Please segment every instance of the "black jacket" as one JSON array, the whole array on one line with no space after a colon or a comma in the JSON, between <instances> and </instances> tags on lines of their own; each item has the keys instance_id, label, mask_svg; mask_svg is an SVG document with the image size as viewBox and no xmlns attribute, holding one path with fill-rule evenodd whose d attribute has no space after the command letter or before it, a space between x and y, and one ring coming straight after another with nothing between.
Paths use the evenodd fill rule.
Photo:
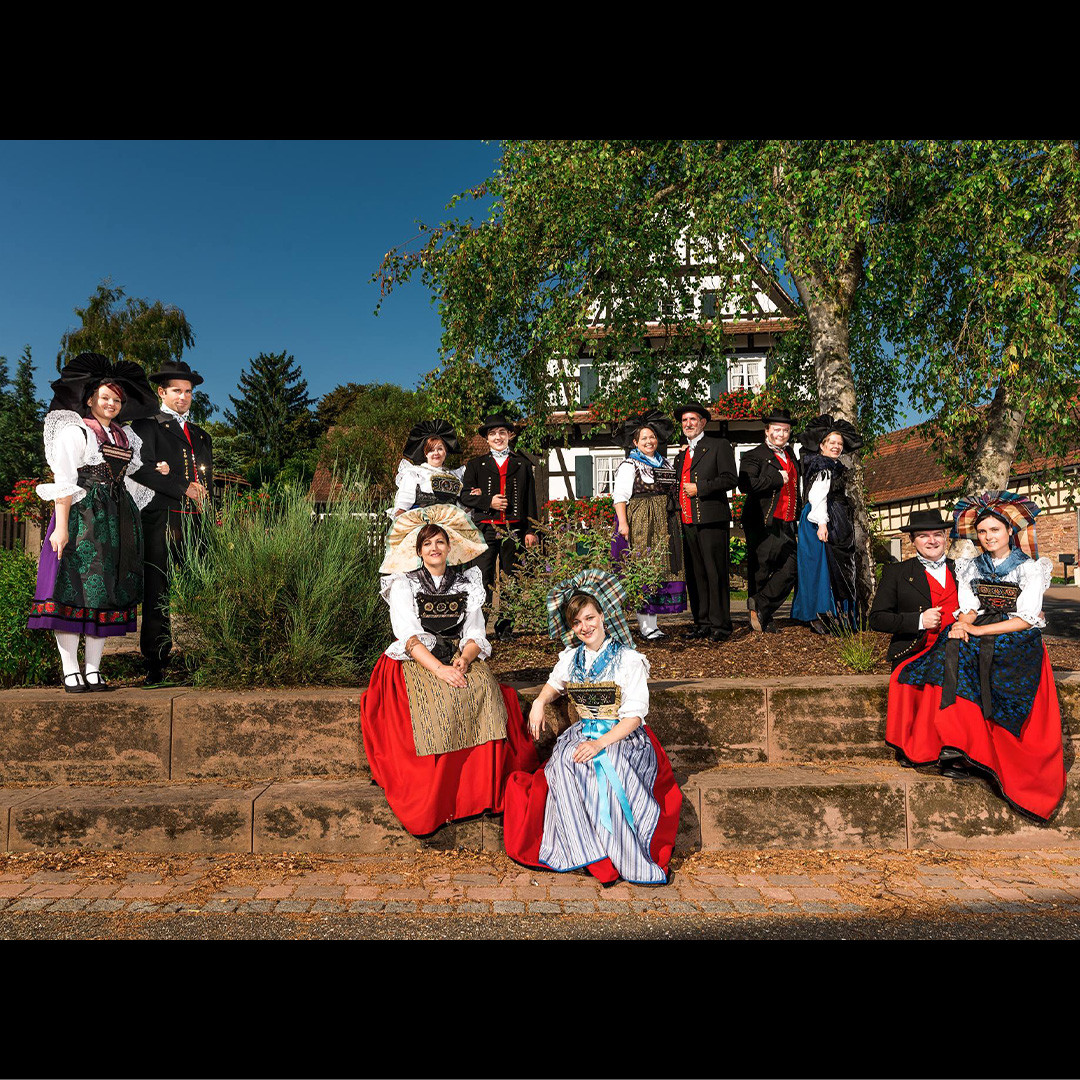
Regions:
<instances>
[{"instance_id":1,"label":"black jacket","mask_svg":"<svg viewBox=\"0 0 1080 1080\"><path fill-rule=\"evenodd\" d=\"M186 424L192 440L190 446L178 421L162 411L154 416L132 421L131 427L142 441L141 457L143 466L132 474L132 478L155 492L154 498L143 510L144 515L162 510L193 510L198 508L184 497L188 485L195 479L212 491L212 441L210 435L192 423ZM159 461L168 462L169 472L166 476L156 470ZM192 463L192 448L196 459Z\"/></svg>"},{"instance_id":2,"label":"black jacket","mask_svg":"<svg viewBox=\"0 0 1080 1080\"><path fill-rule=\"evenodd\" d=\"M748 536L763 534L772 522L779 496L783 488L780 465L774 453L766 444L762 443L741 455L739 477L739 488L746 497L742 514L742 523ZM796 504L795 509L795 521L799 519L803 503L799 480L799 464L789 443L788 455L795 473Z\"/></svg>"},{"instance_id":3,"label":"black jacket","mask_svg":"<svg viewBox=\"0 0 1080 1080\"><path fill-rule=\"evenodd\" d=\"M930 586L925 569L917 558L910 558L901 562L885 565L869 616L869 626L874 631L893 634L887 656L894 669L925 646L926 631L919 629L920 613L932 606ZM955 566L952 559L946 559L947 565L955 579Z\"/></svg>"},{"instance_id":4,"label":"black jacket","mask_svg":"<svg viewBox=\"0 0 1080 1080\"><path fill-rule=\"evenodd\" d=\"M695 525L730 523L732 519L727 493L736 487L738 480L733 449L729 440L705 435L696 446L690 469L690 481L698 485L698 495L691 497L691 516ZM676 500L678 505L683 463L687 448L683 446L673 463L679 481L679 487L676 491Z\"/></svg>"},{"instance_id":5,"label":"black jacket","mask_svg":"<svg viewBox=\"0 0 1080 1080\"><path fill-rule=\"evenodd\" d=\"M507 510L501 514L497 511L482 510L475 515L477 519L504 517L509 520L517 519L518 523L513 530L523 536L534 529L531 520L537 517L536 495L532 464L526 456L516 451L511 451L507 465L506 484ZM493 456L489 453L470 459L466 464L462 479L464 490L468 491L475 487L480 489L482 495L476 498L485 500L486 506L490 508L490 498L500 493L500 482L499 471Z\"/></svg>"}]
</instances>

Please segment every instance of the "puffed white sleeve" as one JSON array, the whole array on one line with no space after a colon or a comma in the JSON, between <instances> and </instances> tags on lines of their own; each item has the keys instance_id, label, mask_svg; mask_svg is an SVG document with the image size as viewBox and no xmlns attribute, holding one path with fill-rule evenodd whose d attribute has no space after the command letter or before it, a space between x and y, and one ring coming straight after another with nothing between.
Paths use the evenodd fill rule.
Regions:
<instances>
[{"instance_id":1,"label":"puffed white sleeve","mask_svg":"<svg viewBox=\"0 0 1080 1080\"><path fill-rule=\"evenodd\" d=\"M955 564L955 573L958 589L958 610L963 613L974 612L981 615L982 610L971 586L976 573L973 559L958 559Z\"/></svg>"},{"instance_id":2,"label":"puffed white sleeve","mask_svg":"<svg viewBox=\"0 0 1080 1080\"><path fill-rule=\"evenodd\" d=\"M569 646L560 653L555 666L547 679L547 684L551 686L561 694L565 691L576 646Z\"/></svg>"},{"instance_id":3,"label":"puffed white sleeve","mask_svg":"<svg viewBox=\"0 0 1080 1080\"><path fill-rule=\"evenodd\" d=\"M143 464L141 456L142 439L128 426L124 426L124 430L132 452L132 458L124 477L125 486L140 511L145 508L154 497L155 492L132 478L131 474L139 470Z\"/></svg>"},{"instance_id":4,"label":"puffed white sleeve","mask_svg":"<svg viewBox=\"0 0 1080 1080\"><path fill-rule=\"evenodd\" d=\"M632 496L635 476L637 471L633 462L628 459L619 465L614 478L612 496L614 503L627 503Z\"/></svg>"},{"instance_id":5,"label":"puffed white sleeve","mask_svg":"<svg viewBox=\"0 0 1080 1080\"><path fill-rule=\"evenodd\" d=\"M809 521L815 525L827 524L827 498L831 484L829 472L821 471L812 483L806 498L811 508L807 516Z\"/></svg>"},{"instance_id":6,"label":"puffed white sleeve","mask_svg":"<svg viewBox=\"0 0 1080 1080\"><path fill-rule=\"evenodd\" d=\"M467 613L460 640L462 648L467 641L474 641L479 648L478 659L485 660L491 656L491 647L486 636L486 623L482 608L486 598L480 568L472 567L464 572L463 577L466 586L467 606Z\"/></svg>"},{"instance_id":7,"label":"puffed white sleeve","mask_svg":"<svg viewBox=\"0 0 1080 1080\"><path fill-rule=\"evenodd\" d=\"M415 500L417 476L412 464L403 459L400 463L395 479L397 485L394 504L387 512L388 516L392 519L402 512L411 508Z\"/></svg>"},{"instance_id":8,"label":"puffed white sleeve","mask_svg":"<svg viewBox=\"0 0 1080 1080\"><path fill-rule=\"evenodd\" d=\"M406 643L414 634L429 649L435 645L436 640L435 636L424 631L420 622L415 601L415 594L409 580L402 574L393 574L388 586L384 586L382 591L389 605L392 629L396 639L385 651L385 656L395 660L404 660L409 658L405 650Z\"/></svg>"},{"instance_id":9,"label":"puffed white sleeve","mask_svg":"<svg viewBox=\"0 0 1080 1080\"><path fill-rule=\"evenodd\" d=\"M45 416L44 437L46 459L54 474L54 483L37 485L36 491L43 500L52 501L72 495L72 504L79 502L86 494L86 490L79 485L77 473L89 456L89 441L92 437L77 413L57 410Z\"/></svg>"},{"instance_id":10,"label":"puffed white sleeve","mask_svg":"<svg viewBox=\"0 0 1080 1080\"><path fill-rule=\"evenodd\" d=\"M620 652L619 681L621 692L621 701L618 713L619 718L640 717L643 723L649 710L649 698L648 677L650 673L650 665L648 659L636 649L624 649Z\"/></svg>"},{"instance_id":11,"label":"puffed white sleeve","mask_svg":"<svg viewBox=\"0 0 1080 1080\"><path fill-rule=\"evenodd\" d=\"M1046 626L1045 618L1041 615L1043 595L1050 585L1052 577L1052 563L1048 558L1042 557L1037 560L1028 560L1019 567L1019 582L1021 590L1016 603L1016 610L1010 613L1010 617L1018 617L1029 623L1033 627L1042 628Z\"/></svg>"}]
</instances>

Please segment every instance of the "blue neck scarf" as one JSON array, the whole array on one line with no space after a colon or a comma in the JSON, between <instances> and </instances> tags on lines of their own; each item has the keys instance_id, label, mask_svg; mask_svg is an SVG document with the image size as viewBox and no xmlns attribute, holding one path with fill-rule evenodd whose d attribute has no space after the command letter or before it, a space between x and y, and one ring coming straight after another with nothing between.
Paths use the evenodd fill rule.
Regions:
<instances>
[{"instance_id":1,"label":"blue neck scarf","mask_svg":"<svg viewBox=\"0 0 1080 1080\"><path fill-rule=\"evenodd\" d=\"M624 647L614 638L609 636L593 661L587 672L585 668L585 656L586 648L584 643L580 644L575 653L570 672L570 682L591 682L604 681L617 662L619 652Z\"/></svg>"},{"instance_id":2,"label":"blue neck scarf","mask_svg":"<svg viewBox=\"0 0 1080 1080\"><path fill-rule=\"evenodd\" d=\"M665 463L666 459L664 456L658 453L652 457L646 455L635 447L630 452L628 456L631 459L648 465L654 468L658 468Z\"/></svg>"},{"instance_id":3,"label":"blue neck scarf","mask_svg":"<svg viewBox=\"0 0 1080 1080\"><path fill-rule=\"evenodd\" d=\"M1029 556L1018 547L1011 549L1009 555L1000 565L996 566L990 554L985 552L979 555L974 561L975 566L981 575L998 579L1003 578L1014 569L1028 560Z\"/></svg>"}]
</instances>

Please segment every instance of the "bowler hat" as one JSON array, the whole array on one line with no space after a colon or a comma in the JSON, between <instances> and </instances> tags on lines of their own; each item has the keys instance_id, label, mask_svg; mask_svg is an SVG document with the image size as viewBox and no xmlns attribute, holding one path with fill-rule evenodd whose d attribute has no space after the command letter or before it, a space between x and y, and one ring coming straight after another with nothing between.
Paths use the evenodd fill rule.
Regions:
<instances>
[{"instance_id":1,"label":"bowler hat","mask_svg":"<svg viewBox=\"0 0 1080 1080\"><path fill-rule=\"evenodd\" d=\"M481 437L486 437L488 431L495 428L502 427L506 428L509 432L511 437L517 436L517 426L502 413L497 413L486 416L483 423L478 430Z\"/></svg>"},{"instance_id":2,"label":"bowler hat","mask_svg":"<svg viewBox=\"0 0 1080 1080\"><path fill-rule=\"evenodd\" d=\"M900 527L899 531L911 533L940 530L951 531L952 527L952 521L943 519L939 511L923 510L917 510L912 512L907 523Z\"/></svg>"},{"instance_id":3,"label":"bowler hat","mask_svg":"<svg viewBox=\"0 0 1080 1080\"><path fill-rule=\"evenodd\" d=\"M180 360L169 360L162 364L160 370L148 375L149 380L157 384L164 384L173 379L182 379L190 382L193 387L200 384L205 380L196 372L192 371L187 362Z\"/></svg>"},{"instance_id":4,"label":"bowler hat","mask_svg":"<svg viewBox=\"0 0 1080 1080\"><path fill-rule=\"evenodd\" d=\"M683 414L687 412L694 412L700 415L708 422L711 418L711 414L709 408L699 402L692 400L682 405L676 407L673 414L677 422L681 422Z\"/></svg>"},{"instance_id":5,"label":"bowler hat","mask_svg":"<svg viewBox=\"0 0 1080 1080\"><path fill-rule=\"evenodd\" d=\"M767 416L762 417L762 423L767 426L772 423L783 423L791 426L793 422L789 410L781 407L774 407Z\"/></svg>"}]
</instances>

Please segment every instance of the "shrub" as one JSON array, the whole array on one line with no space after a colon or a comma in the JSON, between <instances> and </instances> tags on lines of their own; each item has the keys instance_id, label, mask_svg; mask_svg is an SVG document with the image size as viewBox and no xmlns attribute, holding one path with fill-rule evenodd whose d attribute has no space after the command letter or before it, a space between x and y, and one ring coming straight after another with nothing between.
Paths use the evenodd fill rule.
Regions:
<instances>
[{"instance_id":1,"label":"shrub","mask_svg":"<svg viewBox=\"0 0 1080 1080\"><path fill-rule=\"evenodd\" d=\"M228 498L220 508L219 523L189 537L187 560L172 574L171 603L174 633L198 686L355 685L364 679L390 638L389 619L378 589L384 524L372 511L369 488L350 475L337 487L323 516L317 519L302 487L288 485L261 498Z\"/></svg>"},{"instance_id":2,"label":"shrub","mask_svg":"<svg viewBox=\"0 0 1080 1080\"><path fill-rule=\"evenodd\" d=\"M0 550L0 686L9 687L59 683L61 666L54 636L51 632L27 629L26 623L36 584L37 559L22 551Z\"/></svg>"},{"instance_id":3,"label":"shrub","mask_svg":"<svg viewBox=\"0 0 1080 1080\"><path fill-rule=\"evenodd\" d=\"M519 549L519 563L512 575L503 578L500 588L500 617L510 618L518 631L547 633L546 596L553 584L563 581L588 568L615 571L611 556L611 536L614 528L582 528L580 516L576 525L571 517L558 526L535 525L539 543L533 547ZM628 594L627 615L631 615L643 603L643 597L655 591L661 579L662 556L660 552L648 549L641 551L628 551L617 569Z\"/></svg>"},{"instance_id":4,"label":"shrub","mask_svg":"<svg viewBox=\"0 0 1080 1080\"><path fill-rule=\"evenodd\" d=\"M861 624L853 628L844 621L838 619L831 621L830 630L838 639L838 651L841 661L855 673L871 673L878 662L879 640Z\"/></svg>"}]
</instances>

